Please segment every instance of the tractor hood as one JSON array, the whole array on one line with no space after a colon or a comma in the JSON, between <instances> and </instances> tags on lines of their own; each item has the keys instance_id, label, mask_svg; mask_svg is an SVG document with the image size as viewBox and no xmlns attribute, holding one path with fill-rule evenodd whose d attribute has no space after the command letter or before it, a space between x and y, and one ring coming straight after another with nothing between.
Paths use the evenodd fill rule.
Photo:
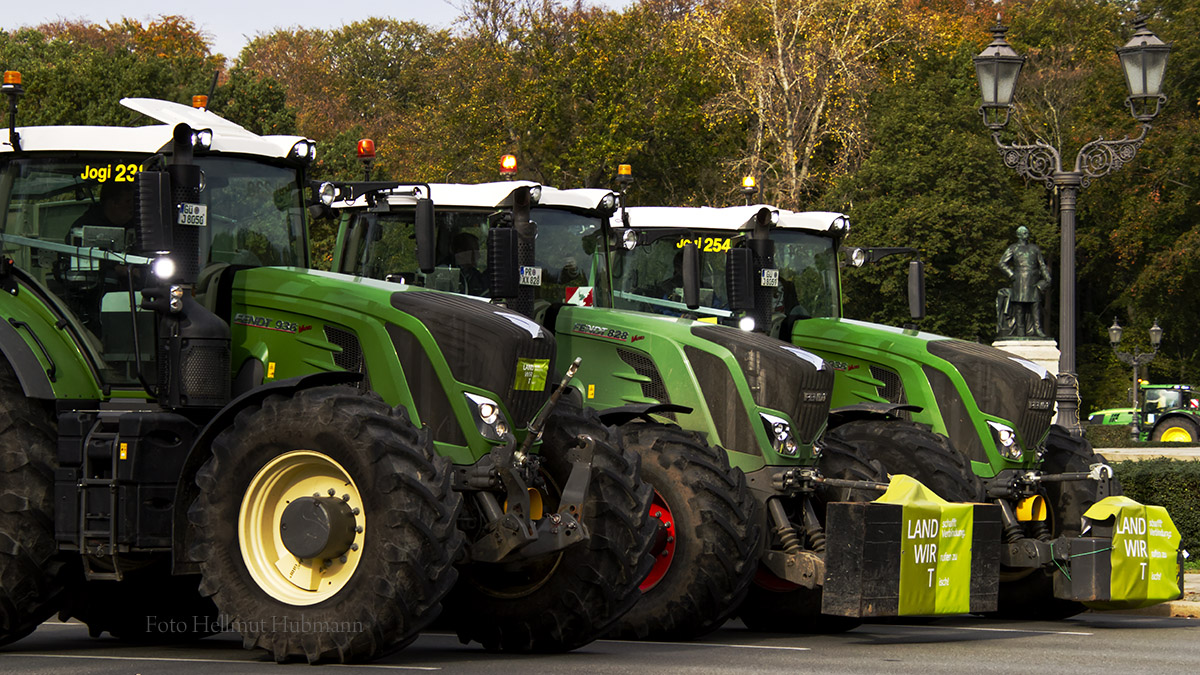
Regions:
<instances>
[{"instance_id":1,"label":"tractor hood","mask_svg":"<svg viewBox=\"0 0 1200 675\"><path fill-rule=\"evenodd\" d=\"M918 331L846 319L815 318L795 322L792 340L816 352L848 376L883 381L879 394L894 403L908 403L902 386L886 395L888 377L900 370L923 374L933 398L938 402L946 433L957 447L975 461L990 462L986 448L992 445L987 429L974 426L973 408L1016 431L1027 451L1044 439L1054 412L1054 400L1057 382L1053 374L1035 363L989 346Z\"/></svg>"},{"instance_id":2,"label":"tractor hood","mask_svg":"<svg viewBox=\"0 0 1200 675\"><path fill-rule=\"evenodd\" d=\"M294 358L312 365L321 362L353 370L354 360L346 354L362 354L373 387L392 400L385 392L405 377L423 419L435 426L443 405L423 410L421 397L449 373L458 383L485 391L508 409L515 428L524 428L543 403L556 350L554 339L547 331L520 314L480 301L405 285L321 271L295 268L254 268L239 271L234 282L232 317L235 345L241 342L251 355L263 352L258 343L269 345L272 358L282 349L295 349ZM278 377L287 377L286 361L280 357ZM392 366L398 357L400 368Z\"/></svg>"},{"instance_id":3,"label":"tractor hood","mask_svg":"<svg viewBox=\"0 0 1200 675\"><path fill-rule=\"evenodd\" d=\"M696 403L706 406L727 449L757 448L753 428L761 423L741 402L738 394L744 391L745 403L787 414L793 422L797 439L810 444L827 423L834 372L818 355L776 339L725 326L681 318L616 309L564 306L556 322L557 334L614 346L624 364L645 379L642 393L650 399L680 403L688 386L671 386L673 378L694 377L702 395ZM670 371L668 364L677 358L687 365Z\"/></svg>"}]
</instances>

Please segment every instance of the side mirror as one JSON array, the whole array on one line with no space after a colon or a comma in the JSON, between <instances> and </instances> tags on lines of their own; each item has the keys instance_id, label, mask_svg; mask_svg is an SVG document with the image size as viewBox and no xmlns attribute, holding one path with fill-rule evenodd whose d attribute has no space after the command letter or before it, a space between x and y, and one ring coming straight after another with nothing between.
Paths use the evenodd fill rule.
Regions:
<instances>
[{"instance_id":1,"label":"side mirror","mask_svg":"<svg viewBox=\"0 0 1200 675\"><path fill-rule=\"evenodd\" d=\"M699 251L697 246L691 242L687 242L683 248L682 275L684 303L689 310L695 310L699 308L700 302L700 290L699 286L700 266Z\"/></svg>"},{"instance_id":2,"label":"side mirror","mask_svg":"<svg viewBox=\"0 0 1200 675\"><path fill-rule=\"evenodd\" d=\"M488 264L487 273L489 282L490 298L495 299L509 299L517 297L519 288L518 237L517 231L511 227L497 227L489 230L487 246Z\"/></svg>"},{"instance_id":3,"label":"side mirror","mask_svg":"<svg viewBox=\"0 0 1200 675\"><path fill-rule=\"evenodd\" d=\"M415 220L414 224L418 264L421 271L428 274L433 271L435 264L435 239L434 206L432 200L427 198L417 199L415 214ZM490 254L490 240L489 242L489 256Z\"/></svg>"},{"instance_id":4,"label":"side mirror","mask_svg":"<svg viewBox=\"0 0 1200 675\"><path fill-rule=\"evenodd\" d=\"M753 252L747 248L731 248L727 254L726 279L730 308L734 311L745 311L754 309L755 291Z\"/></svg>"},{"instance_id":5,"label":"side mirror","mask_svg":"<svg viewBox=\"0 0 1200 675\"><path fill-rule=\"evenodd\" d=\"M909 262L908 289L908 296L911 319L918 320L925 317L925 281L922 261L917 260Z\"/></svg>"}]
</instances>

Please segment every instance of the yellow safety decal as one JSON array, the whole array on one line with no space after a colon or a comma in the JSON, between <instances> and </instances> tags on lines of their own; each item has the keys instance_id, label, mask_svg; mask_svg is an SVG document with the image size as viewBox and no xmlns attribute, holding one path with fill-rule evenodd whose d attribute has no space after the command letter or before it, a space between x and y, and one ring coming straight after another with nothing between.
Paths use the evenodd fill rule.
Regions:
<instances>
[{"instance_id":1,"label":"yellow safety decal","mask_svg":"<svg viewBox=\"0 0 1200 675\"><path fill-rule=\"evenodd\" d=\"M698 237L694 239L682 238L677 242L677 248L682 248L689 243L693 243L702 252L725 252L730 250L731 246L731 240L727 238L707 237Z\"/></svg>"},{"instance_id":2,"label":"yellow safety decal","mask_svg":"<svg viewBox=\"0 0 1200 675\"><path fill-rule=\"evenodd\" d=\"M595 384L588 384L587 397L589 399L595 399Z\"/></svg>"},{"instance_id":3,"label":"yellow safety decal","mask_svg":"<svg viewBox=\"0 0 1200 675\"><path fill-rule=\"evenodd\" d=\"M128 443L124 442L120 442L119 458L126 461L128 453Z\"/></svg>"},{"instance_id":4,"label":"yellow safety decal","mask_svg":"<svg viewBox=\"0 0 1200 675\"><path fill-rule=\"evenodd\" d=\"M267 379L273 379L275 376L275 362L269 362L267 370Z\"/></svg>"},{"instance_id":5,"label":"yellow safety decal","mask_svg":"<svg viewBox=\"0 0 1200 675\"><path fill-rule=\"evenodd\" d=\"M712 316L708 317L702 317L696 320L700 322L714 324L718 324L718 317Z\"/></svg>"},{"instance_id":6,"label":"yellow safety decal","mask_svg":"<svg viewBox=\"0 0 1200 675\"><path fill-rule=\"evenodd\" d=\"M1023 500L1018 504L1016 512L1018 520L1022 522L1037 521L1044 521L1047 517L1047 510L1045 499L1039 495L1034 495Z\"/></svg>"}]
</instances>

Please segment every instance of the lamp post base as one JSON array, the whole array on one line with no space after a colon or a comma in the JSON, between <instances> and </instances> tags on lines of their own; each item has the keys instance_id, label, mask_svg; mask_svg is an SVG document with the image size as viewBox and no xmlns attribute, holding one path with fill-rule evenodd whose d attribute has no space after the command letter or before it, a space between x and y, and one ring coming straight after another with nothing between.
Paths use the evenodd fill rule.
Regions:
<instances>
[{"instance_id":1,"label":"lamp post base","mask_svg":"<svg viewBox=\"0 0 1200 675\"><path fill-rule=\"evenodd\" d=\"M1083 428L1078 415L1080 401L1077 374L1070 372L1061 372L1057 374L1058 384L1056 400L1057 404L1057 424L1063 426L1075 437L1083 437Z\"/></svg>"}]
</instances>

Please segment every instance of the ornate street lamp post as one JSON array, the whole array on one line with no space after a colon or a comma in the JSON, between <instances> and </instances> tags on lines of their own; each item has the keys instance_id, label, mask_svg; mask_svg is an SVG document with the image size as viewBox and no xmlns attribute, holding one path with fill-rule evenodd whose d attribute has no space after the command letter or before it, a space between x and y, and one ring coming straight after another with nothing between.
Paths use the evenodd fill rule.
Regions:
<instances>
[{"instance_id":1,"label":"ornate street lamp post","mask_svg":"<svg viewBox=\"0 0 1200 675\"><path fill-rule=\"evenodd\" d=\"M1039 140L1032 145L1002 144L999 131L1008 123L1017 79L1024 61L1004 38L1007 28L998 23L993 30L994 39L974 60L983 100L980 110L985 125L989 128L1005 164L1023 177L1043 182L1046 189L1058 189L1061 236L1060 291L1058 421L1076 436L1083 435L1078 415L1079 397L1075 355L1075 231L1077 194L1093 181L1119 169L1133 159L1166 98L1161 89L1169 48L1145 26L1145 17L1139 16L1135 22L1135 33L1128 43L1117 51L1122 64L1129 92L1126 103L1133 117L1143 124L1137 137L1110 141L1099 138L1084 145L1077 153L1072 171L1063 171L1059 150Z\"/></svg>"},{"instance_id":2,"label":"ornate street lamp post","mask_svg":"<svg viewBox=\"0 0 1200 675\"><path fill-rule=\"evenodd\" d=\"M1131 406L1134 410L1133 416L1132 433L1134 441L1140 440L1140 416L1137 395L1139 380L1139 368L1146 365L1154 359L1161 344L1163 330L1158 325L1156 318L1149 332L1151 351L1143 353L1135 348L1132 353L1119 351L1123 330L1114 317L1114 323L1108 330L1111 346L1115 355L1121 362L1132 366Z\"/></svg>"}]
</instances>

